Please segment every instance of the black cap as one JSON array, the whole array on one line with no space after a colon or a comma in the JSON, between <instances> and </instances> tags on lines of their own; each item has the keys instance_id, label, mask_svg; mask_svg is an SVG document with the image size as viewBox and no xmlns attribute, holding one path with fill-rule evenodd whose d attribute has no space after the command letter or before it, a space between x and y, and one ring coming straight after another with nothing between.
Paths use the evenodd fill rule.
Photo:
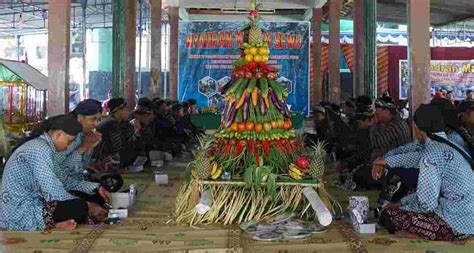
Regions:
<instances>
[{"instance_id":1,"label":"black cap","mask_svg":"<svg viewBox=\"0 0 474 253\"><path fill-rule=\"evenodd\" d=\"M473 110L474 108L474 101L464 101L458 106L457 110L459 114L460 113L465 112L469 110Z\"/></svg>"},{"instance_id":2,"label":"black cap","mask_svg":"<svg viewBox=\"0 0 474 253\"><path fill-rule=\"evenodd\" d=\"M195 99L188 99L189 104L192 106L197 104L197 100Z\"/></svg>"},{"instance_id":3,"label":"black cap","mask_svg":"<svg viewBox=\"0 0 474 253\"><path fill-rule=\"evenodd\" d=\"M172 106L172 111L178 111L182 109L183 108L182 105L178 104L176 104Z\"/></svg>"},{"instance_id":4,"label":"black cap","mask_svg":"<svg viewBox=\"0 0 474 253\"><path fill-rule=\"evenodd\" d=\"M107 106L109 109L109 114L113 114L114 113L118 110L123 108L127 105L124 99L122 98L113 98L108 101Z\"/></svg>"},{"instance_id":5,"label":"black cap","mask_svg":"<svg viewBox=\"0 0 474 253\"><path fill-rule=\"evenodd\" d=\"M313 108L314 113L320 112L318 113L326 114L326 109L322 106L318 106L320 105L316 106Z\"/></svg>"},{"instance_id":6,"label":"black cap","mask_svg":"<svg viewBox=\"0 0 474 253\"><path fill-rule=\"evenodd\" d=\"M415 111L413 119L416 125L421 131L431 134L445 131L445 123L442 114L437 107L431 105L423 104Z\"/></svg>"},{"instance_id":7,"label":"black cap","mask_svg":"<svg viewBox=\"0 0 474 253\"><path fill-rule=\"evenodd\" d=\"M65 115L60 115L52 117L44 121L42 126L46 131L53 130L61 130L67 134L72 136L76 136L78 134L82 131L82 127L73 114L63 114Z\"/></svg>"},{"instance_id":8,"label":"black cap","mask_svg":"<svg viewBox=\"0 0 474 253\"><path fill-rule=\"evenodd\" d=\"M154 110L155 106L155 103L151 100L148 98L140 98L137 103L137 109L136 107L135 113L150 113Z\"/></svg>"},{"instance_id":9,"label":"black cap","mask_svg":"<svg viewBox=\"0 0 474 253\"><path fill-rule=\"evenodd\" d=\"M396 109L396 106L392 98L388 96L384 96L377 99L376 98L375 104L375 108L392 109Z\"/></svg>"},{"instance_id":10,"label":"black cap","mask_svg":"<svg viewBox=\"0 0 474 253\"><path fill-rule=\"evenodd\" d=\"M76 115L80 115L89 116L97 114L102 112L102 106L100 102L96 100L92 99L87 99L82 101L76 106L76 107L73 112Z\"/></svg>"},{"instance_id":11,"label":"black cap","mask_svg":"<svg viewBox=\"0 0 474 253\"><path fill-rule=\"evenodd\" d=\"M345 106L348 107L355 108L356 106L356 100L353 98L351 98L346 101L345 102Z\"/></svg>"}]
</instances>

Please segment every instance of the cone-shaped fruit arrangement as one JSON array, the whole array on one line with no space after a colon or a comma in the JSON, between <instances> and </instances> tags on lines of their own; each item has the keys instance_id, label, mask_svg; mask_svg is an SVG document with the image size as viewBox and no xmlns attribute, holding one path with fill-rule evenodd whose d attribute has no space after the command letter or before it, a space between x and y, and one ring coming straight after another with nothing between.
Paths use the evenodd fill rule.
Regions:
<instances>
[{"instance_id":1,"label":"cone-shaped fruit arrangement","mask_svg":"<svg viewBox=\"0 0 474 253\"><path fill-rule=\"evenodd\" d=\"M312 156L308 158L298 157L308 151L303 148L302 142L296 139L295 133L292 128L291 113L286 103L288 92L278 81L278 70L266 64L269 59L270 51L268 45L262 41L262 33L257 25L259 18L256 4L253 4L249 17L250 21L250 29L248 29L248 41L242 45L241 57L234 62L233 78L231 82L223 87L222 91L225 95L226 106L222 114L221 126L216 135L208 156L214 158L217 165L217 171L222 170L223 177L231 175L235 178L243 178L247 181L260 182L264 181L272 174L281 174L288 175L296 180L302 179L306 174L315 175L320 175L324 165L323 160ZM220 173L211 173L216 170L211 161L199 163L208 170L215 169L211 171L199 173L199 177L204 176L214 179L219 178ZM264 173L253 173L257 171L267 171ZM305 165L299 169L298 165ZM253 178L256 174L260 178Z\"/></svg>"}]
</instances>

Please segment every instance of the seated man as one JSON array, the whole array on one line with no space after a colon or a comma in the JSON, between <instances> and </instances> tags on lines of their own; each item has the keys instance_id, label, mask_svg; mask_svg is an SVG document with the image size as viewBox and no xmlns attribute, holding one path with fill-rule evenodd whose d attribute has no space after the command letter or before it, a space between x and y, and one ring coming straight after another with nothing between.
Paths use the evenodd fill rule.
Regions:
<instances>
[{"instance_id":1,"label":"seated man","mask_svg":"<svg viewBox=\"0 0 474 253\"><path fill-rule=\"evenodd\" d=\"M418 186L416 192L405 197L399 202L387 204L379 220L391 233L398 232L407 236L416 235L428 240L441 240L452 241L463 240L474 234L474 184L474 173L471 167L469 157L465 155L464 150L449 141L444 131L445 125L441 113L434 106L422 105L415 113L414 117L416 138L424 144L419 154L414 161L419 169ZM405 159L413 159L404 153Z\"/></svg>"},{"instance_id":2,"label":"seated man","mask_svg":"<svg viewBox=\"0 0 474 253\"><path fill-rule=\"evenodd\" d=\"M60 170L55 173L60 178L66 189L75 195L80 197L88 201L91 201L103 206L105 202L111 202L111 197L107 190L102 186L97 194L92 191L98 187L98 183L94 183L86 181L84 172L89 167L93 149L101 141L101 134L95 131L101 116L102 107L99 101L91 99L87 99L80 102L77 106L71 113L82 126L82 132L78 134L76 138L66 151L57 153Z\"/></svg>"},{"instance_id":3,"label":"seated man","mask_svg":"<svg viewBox=\"0 0 474 253\"><path fill-rule=\"evenodd\" d=\"M106 214L94 204L89 204L85 201L77 198L67 192L54 171L58 169L59 165L55 158L56 153L67 149L77 134L81 133L81 126L72 115L61 115L48 119L44 124L45 133L38 137L25 143L16 149L7 162L2 179L2 183L0 192L2 199L0 206L0 228L12 230L41 230L55 227L59 228L74 229L78 223L86 223L89 213L98 217Z\"/></svg>"},{"instance_id":4,"label":"seated man","mask_svg":"<svg viewBox=\"0 0 474 253\"><path fill-rule=\"evenodd\" d=\"M369 134L370 136L370 126L373 116L373 110L371 106L361 105L357 105L357 108L351 121L353 121L353 125L350 134L348 135L350 138L347 142L348 144L346 153L350 154L340 158L339 167L341 175L340 176L341 183L340 187L344 189L352 190L364 188L369 189L372 187L377 186L377 182L373 180L370 180L370 172L371 166L370 161L372 149L371 148Z\"/></svg>"},{"instance_id":5,"label":"seated man","mask_svg":"<svg viewBox=\"0 0 474 253\"><path fill-rule=\"evenodd\" d=\"M100 123L97 129L102 135L102 140L94 149L90 169L92 173L97 172L112 172L117 173L120 169L124 169L133 164L139 154L135 151L137 133L132 125L128 121L130 114L125 101L123 98L112 98L108 104L110 117Z\"/></svg>"},{"instance_id":6,"label":"seated man","mask_svg":"<svg viewBox=\"0 0 474 253\"><path fill-rule=\"evenodd\" d=\"M154 127L153 123L154 119L154 115L153 112L155 108L154 102L147 98L140 98L135 109L133 113L133 119L130 123L135 126L135 128L138 132L139 139L137 148L137 152L142 156L147 156L149 152L156 149L154 141Z\"/></svg>"}]
</instances>

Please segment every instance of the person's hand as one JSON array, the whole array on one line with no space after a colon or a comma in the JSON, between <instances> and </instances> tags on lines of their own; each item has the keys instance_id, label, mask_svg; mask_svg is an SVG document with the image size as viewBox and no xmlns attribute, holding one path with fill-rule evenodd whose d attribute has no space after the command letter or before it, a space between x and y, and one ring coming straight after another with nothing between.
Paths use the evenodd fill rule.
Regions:
<instances>
[{"instance_id":1,"label":"person's hand","mask_svg":"<svg viewBox=\"0 0 474 253\"><path fill-rule=\"evenodd\" d=\"M374 162L372 168L372 178L375 180L379 180L382 176L382 175L385 170L386 165L386 161L382 158L377 158Z\"/></svg>"},{"instance_id":2,"label":"person's hand","mask_svg":"<svg viewBox=\"0 0 474 253\"><path fill-rule=\"evenodd\" d=\"M105 187L101 186L100 186L98 190L99 195L103 198L106 203L110 204L112 201L111 195L110 192L105 189Z\"/></svg>"},{"instance_id":3,"label":"person's hand","mask_svg":"<svg viewBox=\"0 0 474 253\"><path fill-rule=\"evenodd\" d=\"M103 220L106 219L108 213L106 209L103 208L97 204L96 203L88 202L89 212L89 214L99 220Z\"/></svg>"},{"instance_id":4,"label":"person's hand","mask_svg":"<svg viewBox=\"0 0 474 253\"><path fill-rule=\"evenodd\" d=\"M394 210L398 209L402 206L401 203L402 202L397 202L395 203L390 203L383 207L384 210Z\"/></svg>"},{"instance_id":5,"label":"person's hand","mask_svg":"<svg viewBox=\"0 0 474 253\"><path fill-rule=\"evenodd\" d=\"M85 136L83 144L81 147L87 151L90 151L99 144L102 139L102 134L98 132L91 132L86 134L85 135Z\"/></svg>"}]
</instances>

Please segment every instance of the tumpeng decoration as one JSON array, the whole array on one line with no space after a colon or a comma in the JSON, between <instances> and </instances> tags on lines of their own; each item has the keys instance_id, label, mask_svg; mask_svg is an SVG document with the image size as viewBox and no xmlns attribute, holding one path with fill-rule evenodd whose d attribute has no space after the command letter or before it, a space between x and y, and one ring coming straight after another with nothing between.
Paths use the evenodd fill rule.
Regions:
<instances>
[{"instance_id":1,"label":"tumpeng decoration","mask_svg":"<svg viewBox=\"0 0 474 253\"><path fill-rule=\"evenodd\" d=\"M262 41L262 32L258 25L260 18L258 10L260 4L254 0L251 4L249 16L249 27L244 30L246 42L241 45L241 57L234 62L233 80L223 87L222 92L225 96L225 103L220 128L214 136L199 136L200 146L194 153L194 160L188 165L188 175L177 197L175 216L177 224L208 224L219 223L228 224L253 220L266 220L286 212L291 212L302 218L314 219L315 212L303 195L303 189L308 186L315 189L326 206L333 211L332 207L339 204L324 190L323 182L325 151L324 144L320 143L309 149L305 147L292 128L290 108L286 105L287 90L278 81L278 70L266 64L271 53L267 44Z\"/></svg>"}]
</instances>

